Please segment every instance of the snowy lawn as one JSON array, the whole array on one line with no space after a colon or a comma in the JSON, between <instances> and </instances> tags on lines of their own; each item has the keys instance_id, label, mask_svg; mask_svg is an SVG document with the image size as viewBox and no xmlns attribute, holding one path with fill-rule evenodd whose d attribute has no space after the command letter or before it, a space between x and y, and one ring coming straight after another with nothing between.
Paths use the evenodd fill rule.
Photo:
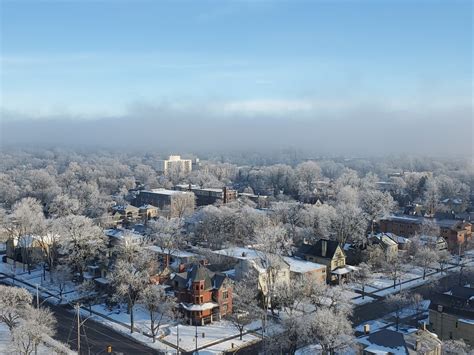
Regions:
<instances>
[{"instance_id":1,"label":"snowy lawn","mask_svg":"<svg viewBox=\"0 0 474 355\"><path fill-rule=\"evenodd\" d=\"M63 353L67 350L67 354L77 354L75 352L66 348L66 347L55 340L47 336L46 342L39 345L37 351L37 355L47 355ZM13 345L11 340L11 336L10 332L8 328L4 323L0 323L0 354L10 355L18 354L18 352ZM55 350L56 348L60 349L64 352L59 352Z\"/></svg>"},{"instance_id":2,"label":"snowy lawn","mask_svg":"<svg viewBox=\"0 0 474 355\"><path fill-rule=\"evenodd\" d=\"M104 304L98 304L91 307L93 311L103 315L116 321L126 325L130 327L130 314L127 314L127 308L126 304L122 304L119 306L111 309ZM136 305L134 308L134 329L139 332L151 336L150 328L150 324L149 313L140 305ZM160 329L169 326L170 319L163 319Z\"/></svg>"},{"instance_id":3,"label":"snowy lawn","mask_svg":"<svg viewBox=\"0 0 474 355\"><path fill-rule=\"evenodd\" d=\"M179 325L179 344L180 348L186 351L193 351L196 347L196 339L198 348L212 345L212 349L205 348L207 350L216 351L221 348L232 349L232 342L236 348L246 344L260 340L258 336L251 334L244 336L241 342L238 329L230 322L223 320L222 321L207 325L198 327L186 325ZM177 327L173 326L168 329L170 333L161 339L176 346L177 342ZM238 337L221 344L213 344L234 336ZM196 329L198 337L196 338Z\"/></svg>"}]
</instances>

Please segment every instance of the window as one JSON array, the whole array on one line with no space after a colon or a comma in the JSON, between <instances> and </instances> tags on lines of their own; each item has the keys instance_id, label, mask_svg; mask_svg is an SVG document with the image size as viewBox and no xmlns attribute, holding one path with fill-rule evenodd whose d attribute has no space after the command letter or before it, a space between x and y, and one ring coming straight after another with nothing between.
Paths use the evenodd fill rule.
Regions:
<instances>
[{"instance_id":1,"label":"window","mask_svg":"<svg viewBox=\"0 0 474 355\"><path fill-rule=\"evenodd\" d=\"M458 321L456 321L455 327L458 328Z\"/></svg>"},{"instance_id":2,"label":"window","mask_svg":"<svg viewBox=\"0 0 474 355\"><path fill-rule=\"evenodd\" d=\"M200 298L201 297L197 296L195 298L195 303L198 304L200 303Z\"/></svg>"},{"instance_id":3,"label":"window","mask_svg":"<svg viewBox=\"0 0 474 355\"><path fill-rule=\"evenodd\" d=\"M205 289L204 288L204 284L201 284L200 287L201 290Z\"/></svg>"},{"instance_id":4,"label":"window","mask_svg":"<svg viewBox=\"0 0 474 355\"><path fill-rule=\"evenodd\" d=\"M449 338L452 339L453 339L453 335L452 332L449 332Z\"/></svg>"},{"instance_id":5,"label":"window","mask_svg":"<svg viewBox=\"0 0 474 355\"><path fill-rule=\"evenodd\" d=\"M226 289L224 292L223 290L222 296L223 300L229 299L228 298L228 292Z\"/></svg>"},{"instance_id":6,"label":"window","mask_svg":"<svg viewBox=\"0 0 474 355\"><path fill-rule=\"evenodd\" d=\"M200 296L200 302L202 305L203 301L203 296Z\"/></svg>"}]
</instances>

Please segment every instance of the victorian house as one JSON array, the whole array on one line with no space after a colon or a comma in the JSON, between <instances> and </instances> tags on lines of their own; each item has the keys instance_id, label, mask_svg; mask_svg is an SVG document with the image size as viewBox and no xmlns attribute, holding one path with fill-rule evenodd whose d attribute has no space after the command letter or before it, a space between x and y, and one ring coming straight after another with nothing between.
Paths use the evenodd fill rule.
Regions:
<instances>
[{"instance_id":1,"label":"victorian house","mask_svg":"<svg viewBox=\"0 0 474 355\"><path fill-rule=\"evenodd\" d=\"M201 264L194 264L184 272L175 274L171 279L170 282L174 290L182 311L190 325L203 325L218 320L222 317L232 313L232 287L230 281L225 274L214 272L211 271Z\"/></svg>"}]
</instances>

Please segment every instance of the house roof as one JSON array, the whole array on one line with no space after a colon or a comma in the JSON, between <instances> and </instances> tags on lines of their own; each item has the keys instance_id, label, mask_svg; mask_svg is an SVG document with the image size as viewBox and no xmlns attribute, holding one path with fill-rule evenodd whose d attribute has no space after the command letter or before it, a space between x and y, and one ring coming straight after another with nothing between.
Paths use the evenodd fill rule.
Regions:
<instances>
[{"instance_id":1,"label":"house roof","mask_svg":"<svg viewBox=\"0 0 474 355\"><path fill-rule=\"evenodd\" d=\"M308 261L299 259L292 257L283 257L284 260L288 263L290 267L290 271L296 273L302 273L311 272L315 270L324 269L325 271L326 267L326 266L321 264L315 263Z\"/></svg>"},{"instance_id":2,"label":"house roof","mask_svg":"<svg viewBox=\"0 0 474 355\"><path fill-rule=\"evenodd\" d=\"M297 255L309 255L324 258L332 259L339 245L339 242L331 240L327 240L319 239L316 243L312 245L308 244L304 244L298 249ZM327 242L326 254L324 257L322 254L323 247L322 249L323 242Z\"/></svg>"},{"instance_id":3,"label":"house roof","mask_svg":"<svg viewBox=\"0 0 474 355\"><path fill-rule=\"evenodd\" d=\"M370 238L373 242L382 244L383 245L386 247L395 246L398 244L387 235L383 233L380 233Z\"/></svg>"},{"instance_id":4,"label":"house roof","mask_svg":"<svg viewBox=\"0 0 474 355\"><path fill-rule=\"evenodd\" d=\"M465 319L469 319L474 320L474 289L468 287L464 287L456 286L449 291L445 293L438 293L434 295L430 304L429 308L430 310L439 311L437 306L442 306L442 312L448 313L460 316Z\"/></svg>"},{"instance_id":5,"label":"house roof","mask_svg":"<svg viewBox=\"0 0 474 355\"><path fill-rule=\"evenodd\" d=\"M365 350L373 353L380 354L388 354L386 353L397 355L408 354L408 350L403 334L399 333L399 332L387 329L383 329L361 338L357 341L363 345L364 345Z\"/></svg>"},{"instance_id":6,"label":"house roof","mask_svg":"<svg viewBox=\"0 0 474 355\"><path fill-rule=\"evenodd\" d=\"M469 224L468 222L464 222L459 220L451 219L428 219L420 216L402 215L392 215L383 219L385 220L403 223L408 223L421 224L425 221L431 221L435 222L437 226L441 228L445 228L453 230L459 230L465 228L465 226Z\"/></svg>"},{"instance_id":7,"label":"house roof","mask_svg":"<svg viewBox=\"0 0 474 355\"><path fill-rule=\"evenodd\" d=\"M205 290L220 289L227 278L226 274L210 271L209 269L198 263L192 265L186 272L178 273L173 276L171 280L178 282L178 288L184 288L191 289L193 282L204 281Z\"/></svg>"}]
</instances>

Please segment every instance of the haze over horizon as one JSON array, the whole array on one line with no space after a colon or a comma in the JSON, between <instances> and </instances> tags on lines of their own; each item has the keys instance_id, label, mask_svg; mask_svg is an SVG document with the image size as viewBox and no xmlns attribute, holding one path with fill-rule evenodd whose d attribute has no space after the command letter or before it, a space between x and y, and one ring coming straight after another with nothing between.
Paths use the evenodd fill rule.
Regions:
<instances>
[{"instance_id":1,"label":"haze over horizon","mask_svg":"<svg viewBox=\"0 0 474 355\"><path fill-rule=\"evenodd\" d=\"M183 151L273 149L289 146L323 154L381 155L395 153L472 156L472 1L257 1L154 2L150 1L3 1L1 5L1 38L0 105L2 146L40 144L44 145L149 148Z\"/></svg>"}]
</instances>

